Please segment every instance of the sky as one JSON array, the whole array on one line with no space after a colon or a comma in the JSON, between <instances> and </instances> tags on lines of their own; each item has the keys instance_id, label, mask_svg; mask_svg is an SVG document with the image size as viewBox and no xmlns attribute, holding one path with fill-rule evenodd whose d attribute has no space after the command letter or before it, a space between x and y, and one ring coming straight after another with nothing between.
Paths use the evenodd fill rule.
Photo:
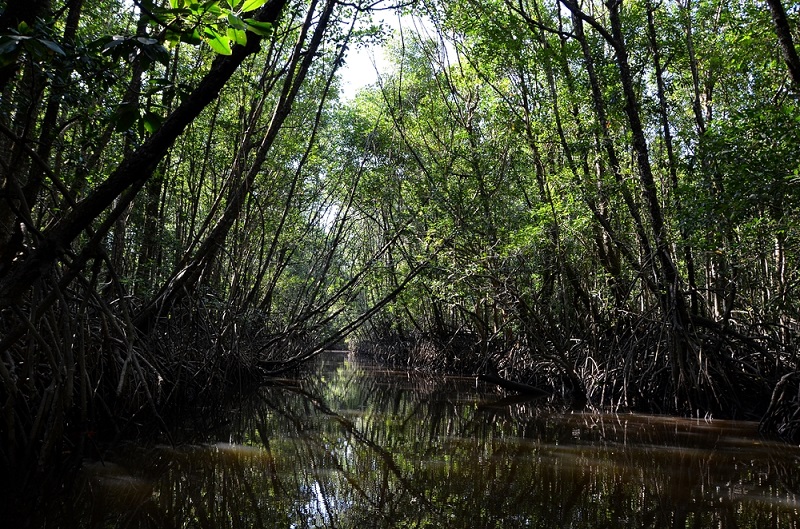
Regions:
<instances>
[{"instance_id":1,"label":"sky","mask_svg":"<svg viewBox=\"0 0 800 529\"><path fill-rule=\"evenodd\" d=\"M344 99L352 99L358 90L377 81L379 73L385 73L390 66L382 45L372 46L351 46L346 57L345 63L340 71ZM401 22L396 14L390 11L377 12L372 23L386 25L395 33L399 30Z\"/></svg>"},{"instance_id":2,"label":"sky","mask_svg":"<svg viewBox=\"0 0 800 529\"><path fill-rule=\"evenodd\" d=\"M351 100L360 89L376 82L378 78L378 72L385 73L389 65L382 48L376 47L374 48L363 48L351 49L348 53L345 63L340 70L342 82L342 92L344 99Z\"/></svg>"},{"instance_id":3,"label":"sky","mask_svg":"<svg viewBox=\"0 0 800 529\"><path fill-rule=\"evenodd\" d=\"M369 47L351 47L346 58L346 62L340 71L342 82L342 93L345 100L351 100L360 88L376 83L379 74L386 73L390 67L390 63L383 46L377 45ZM375 24L382 23L390 28L397 36L401 28L407 32L433 32L429 21L420 17L407 15L399 17L395 11L386 10L375 14L373 21Z\"/></svg>"}]
</instances>

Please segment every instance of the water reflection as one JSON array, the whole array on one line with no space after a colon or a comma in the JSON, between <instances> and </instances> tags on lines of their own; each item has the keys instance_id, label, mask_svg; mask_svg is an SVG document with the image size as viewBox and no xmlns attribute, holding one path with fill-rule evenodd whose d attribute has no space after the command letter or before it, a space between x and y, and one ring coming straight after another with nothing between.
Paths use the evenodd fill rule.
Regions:
<instances>
[{"instance_id":1,"label":"water reflection","mask_svg":"<svg viewBox=\"0 0 800 529\"><path fill-rule=\"evenodd\" d=\"M637 527L793 528L800 526L799 450L759 439L755 424L717 421L709 422L635 415L558 414L535 403L505 400L471 379L445 379L380 370L342 355L330 355L311 383L268 386L232 416L230 429L209 442L178 447L124 447L101 463L84 467L76 500L60 517L88 527L426 528Z\"/></svg>"}]
</instances>

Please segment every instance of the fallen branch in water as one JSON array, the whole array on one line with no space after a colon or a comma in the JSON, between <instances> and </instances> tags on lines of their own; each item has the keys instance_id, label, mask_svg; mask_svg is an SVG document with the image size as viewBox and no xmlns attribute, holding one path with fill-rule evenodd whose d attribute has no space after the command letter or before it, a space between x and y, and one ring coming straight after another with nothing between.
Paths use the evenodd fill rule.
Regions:
<instances>
[{"instance_id":1,"label":"fallen branch in water","mask_svg":"<svg viewBox=\"0 0 800 529\"><path fill-rule=\"evenodd\" d=\"M549 396L550 392L540 388L527 384L508 380L496 375L486 374L478 374L478 379L488 383L495 384L505 389L522 393L533 396Z\"/></svg>"}]
</instances>

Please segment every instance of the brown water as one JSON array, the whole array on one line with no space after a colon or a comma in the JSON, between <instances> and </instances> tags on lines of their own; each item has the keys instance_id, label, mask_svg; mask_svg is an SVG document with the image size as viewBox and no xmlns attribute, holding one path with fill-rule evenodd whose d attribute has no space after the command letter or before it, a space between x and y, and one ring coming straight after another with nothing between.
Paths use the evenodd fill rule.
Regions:
<instances>
[{"instance_id":1,"label":"brown water","mask_svg":"<svg viewBox=\"0 0 800 529\"><path fill-rule=\"evenodd\" d=\"M229 425L199 434L195 443L178 446L125 446L110 454L104 463L88 464L82 471L74 498L48 526L70 525L87 527L274 528L616 528L800 528L800 449L760 439L754 423L679 419L641 415L559 413L533 402L502 401L495 389L468 379L430 377L378 369L341 354L329 354L309 383L264 388L255 399L228 413Z\"/></svg>"}]
</instances>

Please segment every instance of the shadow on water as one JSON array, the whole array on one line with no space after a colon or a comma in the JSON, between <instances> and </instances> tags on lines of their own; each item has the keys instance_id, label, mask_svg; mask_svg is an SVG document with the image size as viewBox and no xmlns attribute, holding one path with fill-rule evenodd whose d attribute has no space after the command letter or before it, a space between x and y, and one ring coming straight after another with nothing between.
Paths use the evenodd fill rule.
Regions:
<instances>
[{"instance_id":1,"label":"shadow on water","mask_svg":"<svg viewBox=\"0 0 800 529\"><path fill-rule=\"evenodd\" d=\"M265 386L255 397L231 412L227 431L203 434L204 442L179 446L125 446L108 455L104 463L92 462L83 466L72 498L40 513L42 526L108 527L295 528L412 528L567 527L618 528L708 527L723 528L800 527L800 449L760 439L754 423L692 420L636 415L562 414L530 401L502 397L473 379L434 377L384 370L340 354L330 354L306 383Z\"/></svg>"}]
</instances>

